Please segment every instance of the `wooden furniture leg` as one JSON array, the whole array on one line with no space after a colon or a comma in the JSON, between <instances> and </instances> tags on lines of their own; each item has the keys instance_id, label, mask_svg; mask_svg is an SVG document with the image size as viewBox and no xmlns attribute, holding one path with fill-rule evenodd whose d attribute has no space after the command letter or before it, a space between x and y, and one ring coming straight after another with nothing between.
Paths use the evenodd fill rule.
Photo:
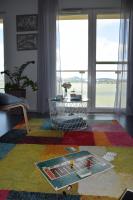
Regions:
<instances>
[{"instance_id":1,"label":"wooden furniture leg","mask_svg":"<svg viewBox=\"0 0 133 200\"><path fill-rule=\"evenodd\" d=\"M24 104L15 104L17 105L13 104L9 104L11 105L0 106L0 109L3 110L9 110L14 108L21 107L23 111L23 114L26 128L27 133L31 132L30 131L28 120L27 113L27 109L26 111L27 106Z\"/></svg>"}]
</instances>

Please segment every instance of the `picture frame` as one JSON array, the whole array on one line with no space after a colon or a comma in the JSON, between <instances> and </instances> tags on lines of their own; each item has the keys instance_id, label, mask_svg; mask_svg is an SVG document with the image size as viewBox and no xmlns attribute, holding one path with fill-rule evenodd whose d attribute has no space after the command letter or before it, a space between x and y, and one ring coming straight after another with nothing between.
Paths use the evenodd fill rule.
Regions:
<instances>
[{"instance_id":1,"label":"picture frame","mask_svg":"<svg viewBox=\"0 0 133 200\"><path fill-rule=\"evenodd\" d=\"M37 38L38 40L37 36L37 33L33 33L31 34L17 34L17 49L18 51L27 50L36 50L37 48Z\"/></svg>"},{"instance_id":2,"label":"picture frame","mask_svg":"<svg viewBox=\"0 0 133 200\"><path fill-rule=\"evenodd\" d=\"M36 14L31 14L29 15L16 15L16 28L17 32L32 31L37 31L38 27L38 15Z\"/></svg>"}]
</instances>

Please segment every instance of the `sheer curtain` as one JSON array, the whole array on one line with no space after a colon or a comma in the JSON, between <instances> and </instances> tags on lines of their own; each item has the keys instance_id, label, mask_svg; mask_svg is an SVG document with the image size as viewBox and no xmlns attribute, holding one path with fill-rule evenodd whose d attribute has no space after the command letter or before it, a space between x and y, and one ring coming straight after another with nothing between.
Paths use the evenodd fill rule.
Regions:
<instances>
[{"instance_id":1,"label":"sheer curtain","mask_svg":"<svg viewBox=\"0 0 133 200\"><path fill-rule=\"evenodd\" d=\"M48 99L54 97L56 94L56 17L58 13L58 0L38 0L38 21L39 25L38 32L38 70L37 72L38 86L37 103L38 111L42 113L46 113L49 112L49 108Z\"/></svg>"},{"instance_id":2,"label":"sheer curtain","mask_svg":"<svg viewBox=\"0 0 133 200\"><path fill-rule=\"evenodd\" d=\"M116 90L115 107L115 112L116 110L117 114L121 114L123 112L127 114L132 113L133 113L133 103L132 99L133 91L133 63L132 56L131 56L133 53L133 38L132 40L133 34L132 35L133 29L133 24L132 26L133 20L133 5L132 0L121 0L121 5L120 24L119 44L118 60L119 64L118 63L117 80Z\"/></svg>"},{"instance_id":3,"label":"sheer curtain","mask_svg":"<svg viewBox=\"0 0 133 200\"><path fill-rule=\"evenodd\" d=\"M127 114L129 115L133 115L133 1L131 0L126 0L128 1L124 1L126 2L126 6L129 14L129 41L128 45L129 43L128 54L128 73L127 90Z\"/></svg>"}]
</instances>

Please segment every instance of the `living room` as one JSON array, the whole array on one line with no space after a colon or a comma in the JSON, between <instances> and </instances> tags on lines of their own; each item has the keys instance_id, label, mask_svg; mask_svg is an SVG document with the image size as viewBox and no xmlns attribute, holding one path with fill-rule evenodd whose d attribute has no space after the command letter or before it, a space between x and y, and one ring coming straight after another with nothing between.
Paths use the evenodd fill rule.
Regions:
<instances>
[{"instance_id":1,"label":"living room","mask_svg":"<svg viewBox=\"0 0 133 200\"><path fill-rule=\"evenodd\" d=\"M23 104L27 110L28 120L23 121L23 117L19 111L12 111L11 107L3 111L1 106L0 117L1 121L0 134L1 159L0 188L0 199L7 199L9 194L18 196L17 200L28 197L23 195L31 195L29 199L33 199L32 194L37 199L41 199L35 195L44 195L42 199L48 198L52 199L56 199L55 192L58 198L65 199L98 199L118 199L126 187L132 190L132 178L133 174L132 167L133 147L132 104L132 40L131 25L132 2L123 0L68 0L50 1L32 0L14 0L11 2L7 0L0 0L0 20L2 40L1 45L1 66L0 71L8 70L12 73L21 66L28 65L24 68L22 80L29 78L31 87L26 86L26 95ZM67 154L85 150L103 157L110 152L114 159L112 163L114 167L100 175L96 175L97 179L88 177L79 182L68 184L70 187L63 187L57 192L41 174L33 163L51 159ZM2 72L0 82L1 93L5 95L5 86L9 81L8 75ZM12 162L10 171L5 166ZM58 118L55 122L55 113L58 114ZM65 113L65 118L61 117L62 112ZM21 172L20 165L25 169ZM25 130L25 123L29 123L26 125L27 133ZM121 163L124 168L119 169ZM33 89L33 85L38 87ZM89 183L89 178L93 183ZM25 175L29 177L24 179ZM102 180L102 186L99 185Z\"/></svg>"}]
</instances>

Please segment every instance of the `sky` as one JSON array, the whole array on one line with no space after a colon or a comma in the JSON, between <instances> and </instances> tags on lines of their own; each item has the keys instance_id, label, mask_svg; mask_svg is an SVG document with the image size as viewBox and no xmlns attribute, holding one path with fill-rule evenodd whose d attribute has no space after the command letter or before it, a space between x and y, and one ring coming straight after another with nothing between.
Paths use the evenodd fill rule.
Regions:
<instances>
[{"instance_id":1,"label":"sky","mask_svg":"<svg viewBox=\"0 0 133 200\"><path fill-rule=\"evenodd\" d=\"M57 63L61 63L62 68L65 70L87 70L88 62L88 20L60 20L59 26L60 40L60 48L58 48L57 49L58 60ZM99 61L118 61L118 57L119 35L119 20L117 19L98 19L97 22L97 39L96 41L97 45L96 60ZM116 77L115 73L105 73L101 72L103 73L97 73L97 78L103 78L108 76L108 78L116 78ZM97 65L97 69L110 69L115 70L117 69L117 65L105 65ZM58 42L58 47L59 47L59 43ZM60 52L60 56L59 58L59 54Z\"/></svg>"}]
</instances>

